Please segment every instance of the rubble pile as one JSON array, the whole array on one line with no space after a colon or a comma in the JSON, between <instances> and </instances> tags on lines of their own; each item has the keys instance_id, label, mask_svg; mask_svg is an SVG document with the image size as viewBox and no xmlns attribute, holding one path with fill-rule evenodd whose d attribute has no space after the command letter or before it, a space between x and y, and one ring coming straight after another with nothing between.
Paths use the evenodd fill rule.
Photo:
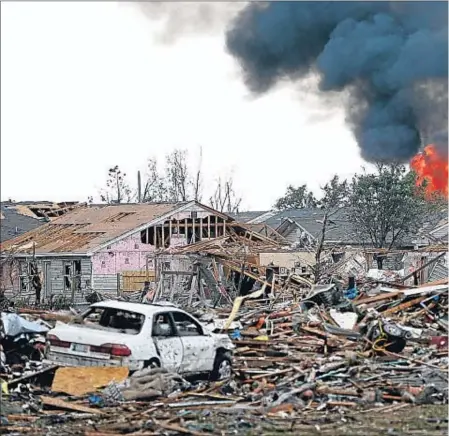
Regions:
<instances>
[{"instance_id":1,"label":"rubble pile","mask_svg":"<svg viewBox=\"0 0 449 436\"><path fill-rule=\"evenodd\" d=\"M342 287L335 283L304 287L295 295L288 293L280 298L286 287L279 286L267 295L267 280L262 276L260 289L233 299L232 304L191 306L187 309L199 318L209 331L228 333L235 345L232 378L214 383L206 378L186 379L165 369L151 367L134 373L120 367L86 367L60 368L43 364L34 345L56 321L70 320L77 311L53 312L20 308L20 313L2 313L2 434L76 434L94 436L129 434L137 435L218 434L282 431L324 432L327 427L329 434L352 434L345 425L352 425L364 434L370 434L366 421L418 409L430 430L447 432L447 420L443 412L448 402L448 281L444 280L419 286L409 287L372 278L357 287L352 279ZM24 337L28 345L24 348L18 345Z\"/></svg>"}]
</instances>

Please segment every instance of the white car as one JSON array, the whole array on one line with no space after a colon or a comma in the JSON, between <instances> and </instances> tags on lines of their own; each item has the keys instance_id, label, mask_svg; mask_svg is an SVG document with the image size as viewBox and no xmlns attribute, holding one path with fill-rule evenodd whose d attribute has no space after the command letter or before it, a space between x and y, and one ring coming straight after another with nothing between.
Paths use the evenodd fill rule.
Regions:
<instances>
[{"instance_id":1,"label":"white car","mask_svg":"<svg viewBox=\"0 0 449 436\"><path fill-rule=\"evenodd\" d=\"M235 346L227 335L210 333L203 327L199 321L184 311L170 305L146 304L112 301L105 301L91 305L89 309L74 321L68 324L57 322L56 327L48 332L47 339L46 360L62 366L126 366L132 371L148 367L160 366L181 374L211 373L213 379L225 379L231 375L231 353Z\"/></svg>"}]
</instances>

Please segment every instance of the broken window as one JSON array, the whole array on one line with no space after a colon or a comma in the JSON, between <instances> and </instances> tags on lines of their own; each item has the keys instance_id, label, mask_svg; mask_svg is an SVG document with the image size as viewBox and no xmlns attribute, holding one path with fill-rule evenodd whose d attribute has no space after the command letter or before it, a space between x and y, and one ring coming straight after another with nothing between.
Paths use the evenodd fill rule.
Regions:
<instances>
[{"instance_id":1,"label":"broken window","mask_svg":"<svg viewBox=\"0 0 449 436\"><path fill-rule=\"evenodd\" d=\"M96 307L89 310L83 314L79 322L87 327L95 329L115 332L133 335L137 335L141 331L144 321L144 316L134 312L112 308L106 308Z\"/></svg>"},{"instance_id":2,"label":"broken window","mask_svg":"<svg viewBox=\"0 0 449 436\"><path fill-rule=\"evenodd\" d=\"M19 280L20 292L22 293L26 293L30 291L30 275L31 273L30 268L30 263L26 261L19 261Z\"/></svg>"},{"instance_id":3,"label":"broken window","mask_svg":"<svg viewBox=\"0 0 449 436\"><path fill-rule=\"evenodd\" d=\"M179 336L198 336L203 334L202 328L189 316L186 314L178 312L173 312L172 314L174 321L175 326Z\"/></svg>"},{"instance_id":4,"label":"broken window","mask_svg":"<svg viewBox=\"0 0 449 436\"><path fill-rule=\"evenodd\" d=\"M29 281L27 276L20 276L19 280L20 282L20 291L21 293L25 293L28 291L28 287Z\"/></svg>"},{"instance_id":5,"label":"broken window","mask_svg":"<svg viewBox=\"0 0 449 436\"><path fill-rule=\"evenodd\" d=\"M154 246L157 248L161 248L163 247L168 248L169 244L170 244L169 229L164 229L164 233L163 235L162 227L158 226L153 226L141 231L141 242L145 244L149 244Z\"/></svg>"},{"instance_id":6,"label":"broken window","mask_svg":"<svg viewBox=\"0 0 449 436\"><path fill-rule=\"evenodd\" d=\"M63 270L64 278L64 290L69 292L72 288L72 263L70 262L64 262Z\"/></svg>"},{"instance_id":7,"label":"broken window","mask_svg":"<svg viewBox=\"0 0 449 436\"><path fill-rule=\"evenodd\" d=\"M80 260L76 260L73 262L74 266L75 275L81 275L81 262Z\"/></svg>"},{"instance_id":8,"label":"broken window","mask_svg":"<svg viewBox=\"0 0 449 436\"><path fill-rule=\"evenodd\" d=\"M147 244L149 243L148 240L149 240L148 235L148 229L145 229L140 232L140 239L143 244Z\"/></svg>"},{"instance_id":9,"label":"broken window","mask_svg":"<svg viewBox=\"0 0 449 436\"><path fill-rule=\"evenodd\" d=\"M72 291L72 286L74 290L81 290L81 260L75 260L73 261L65 261L63 265L63 273L64 287L64 291Z\"/></svg>"},{"instance_id":10,"label":"broken window","mask_svg":"<svg viewBox=\"0 0 449 436\"><path fill-rule=\"evenodd\" d=\"M169 315L169 314L165 313L163 314L157 314L154 318L152 329L152 337L167 337L174 336L175 334Z\"/></svg>"}]
</instances>

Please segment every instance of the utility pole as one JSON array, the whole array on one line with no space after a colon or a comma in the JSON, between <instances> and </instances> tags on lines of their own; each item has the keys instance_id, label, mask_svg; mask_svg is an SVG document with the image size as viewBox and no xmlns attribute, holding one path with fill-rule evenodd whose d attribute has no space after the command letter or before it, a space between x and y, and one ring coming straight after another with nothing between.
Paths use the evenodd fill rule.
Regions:
<instances>
[{"instance_id":1,"label":"utility pole","mask_svg":"<svg viewBox=\"0 0 449 436\"><path fill-rule=\"evenodd\" d=\"M138 199L138 203L141 203L142 199L141 194L141 176L140 171L138 171L137 176Z\"/></svg>"}]
</instances>

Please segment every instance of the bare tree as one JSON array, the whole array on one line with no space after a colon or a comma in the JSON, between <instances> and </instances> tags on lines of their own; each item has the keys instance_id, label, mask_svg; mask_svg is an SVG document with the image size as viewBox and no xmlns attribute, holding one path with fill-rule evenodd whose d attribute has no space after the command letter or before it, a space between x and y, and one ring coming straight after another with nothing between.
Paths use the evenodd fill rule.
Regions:
<instances>
[{"instance_id":1,"label":"bare tree","mask_svg":"<svg viewBox=\"0 0 449 436\"><path fill-rule=\"evenodd\" d=\"M187 165L187 151L185 150L176 149L170 154L166 155L166 184L169 200L175 202L186 201L190 198L189 193L190 177Z\"/></svg>"},{"instance_id":2,"label":"bare tree","mask_svg":"<svg viewBox=\"0 0 449 436\"><path fill-rule=\"evenodd\" d=\"M142 196L142 202L158 202L167 200L167 187L163 175L159 172L156 158L150 158L148 161L146 177L147 177L144 187L144 190Z\"/></svg>"},{"instance_id":3,"label":"bare tree","mask_svg":"<svg viewBox=\"0 0 449 436\"><path fill-rule=\"evenodd\" d=\"M325 186L321 188L324 194L323 198L318 202L323 212L323 219L318 221L322 225L320 234L315 252L315 284L320 280L322 265L321 259L324 247L327 231L329 226L332 222L331 218L347 205L349 192L347 180L341 181L336 174Z\"/></svg>"},{"instance_id":4,"label":"bare tree","mask_svg":"<svg viewBox=\"0 0 449 436\"><path fill-rule=\"evenodd\" d=\"M199 153L199 157L197 169L194 180L192 181L193 189L193 196L194 200L199 201L201 201L202 195L202 158L203 156L202 151L202 147L200 147Z\"/></svg>"},{"instance_id":5,"label":"bare tree","mask_svg":"<svg viewBox=\"0 0 449 436\"><path fill-rule=\"evenodd\" d=\"M222 180L221 176L218 178L216 188L213 194L210 198L210 204L212 207L220 212L234 213L238 212L240 204L241 204L242 198L237 196L234 190L233 183L233 179L231 175L226 179Z\"/></svg>"},{"instance_id":6,"label":"bare tree","mask_svg":"<svg viewBox=\"0 0 449 436\"><path fill-rule=\"evenodd\" d=\"M165 156L165 168L160 172L156 158L149 158L140 202L182 202L192 200L201 201L203 193L203 177L202 164L203 156L202 147L200 147L197 168L194 174L189 171L187 150L176 149ZM126 174L121 172L118 165L109 170L106 188L100 191L102 201L111 204L131 202L134 196L126 178ZM238 210L242 200L235 192L233 176L225 178L219 177L214 191L209 200L210 204L219 211L231 213ZM93 199L89 197L89 204Z\"/></svg>"},{"instance_id":7,"label":"bare tree","mask_svg":"<svg viewBox=\"0 0 449 436\"><path fill-rule=\"evenodd\" d=\"M118 165L114 167L109 169L108 176L106 184L106 188L100 191L100 196L102 201L110 204L114 204L129 203L132 201L133 197L132 191L128 183L126 178L126 174L121 171Z\"/></svg>"}]
</instances>

